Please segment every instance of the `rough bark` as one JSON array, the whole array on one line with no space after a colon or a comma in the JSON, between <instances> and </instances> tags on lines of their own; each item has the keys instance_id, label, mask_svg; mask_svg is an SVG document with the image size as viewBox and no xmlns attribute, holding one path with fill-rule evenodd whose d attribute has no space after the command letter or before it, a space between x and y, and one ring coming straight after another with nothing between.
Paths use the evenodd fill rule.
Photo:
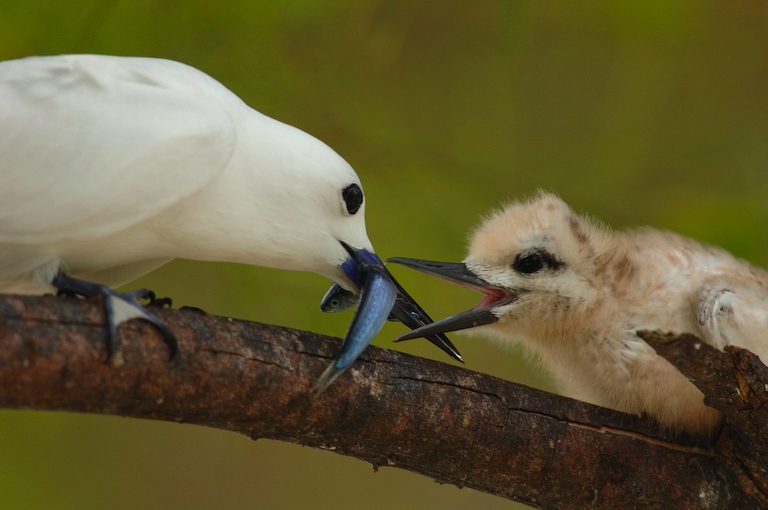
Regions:
<instances>
[{"instance_id":1,"label":"rough bark","mask_svg":"<svg viewBox=\"0 0 768 510\"><path fill-rule=\"evenodd\" d=\"M753 499L768 507L768 404L768 369L757 356L746 350L727 345L722 352L690 334L677 335L654 332L640 332L640 336L690 380L705 394L705 403L723 413L725 418L724 429L713 449L719 460L736 479L737 485Z\"/></svg>"},{"instance_id":2,"label":"rough bark","mask_svg":"<svg viewBox=\"0 0 768 510\"><path fill-rule=\"evenodd\" d=\"M369 461L375 466L394 466L429 476L441 482L473 488L546 509L618 508L763 508L766 502L765 435L766 368L744 351L695 348L700 342L685 335L673 343L663 336L647 336L656 347L708 394L709 403L723 412L729 422L715 444L667 434L649 420L585 404L445 364L372 347L319 398L310 398L309 389L337 352L341 341L307 332L220 317L192 311L162 310L157 312L177 333L182 355L169 363L167 348L154 328L137 320L120 328L118 341L122 348L118 363L106 364L104 315L100 304L71 298L0 296L0 407L84 412L193 423L321 448Z\"/></svg>"}]
</instances>

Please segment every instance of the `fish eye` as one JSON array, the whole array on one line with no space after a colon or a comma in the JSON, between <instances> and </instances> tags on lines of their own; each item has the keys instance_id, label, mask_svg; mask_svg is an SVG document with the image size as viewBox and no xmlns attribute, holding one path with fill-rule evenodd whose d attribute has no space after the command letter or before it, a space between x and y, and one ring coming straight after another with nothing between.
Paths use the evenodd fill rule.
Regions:
<instances>
[{"instance_id":1,"label":"fish eye","mask_svg":"<svg viewBox=\"0 0 768 510\"><path fill-rule=\"evenodd\" d=\"M525 274L533 274L543 269L546 263L543 256L539 252L522 253L518 255L512 266L517 272Z\"/></svg>"},{"instance_id":2,"label":"fish eye","mask_svg":"<svg viewBox=\"0 0 768 510\"><path fill-rule=\"evenodd\" d=\"M364 197L363 192L359 185L354 183L346 187L342 191L342 196L347 210L349 214L353 215L357 213L363 203Z\"/></svg>"}]
</instances>

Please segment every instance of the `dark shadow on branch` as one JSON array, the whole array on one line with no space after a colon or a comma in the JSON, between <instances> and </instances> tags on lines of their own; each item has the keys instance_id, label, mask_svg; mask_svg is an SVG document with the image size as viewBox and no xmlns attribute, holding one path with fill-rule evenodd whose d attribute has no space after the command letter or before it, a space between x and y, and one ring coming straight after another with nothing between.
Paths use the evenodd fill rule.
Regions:
<instances>
[{"instance_id":1,"label":"dark shadow on branch","mask_svg":"<svg viewBox=\"0 0 768 510\"><path fill-rule=\"evenodd\" d=\"M120 366L105 365L105 330L101 305L71 298L0 296L0 407L87 412L200 424L238 432L254 438L266 437L329 450L368 461L375 466L395 466L459 486L465 486L547 509L610 508L762 508L766 500L765 439L758 434L765 429L766 369L745 351L695 348L698 341L683 335L677 342L652 343L708 394L709 404L723 411L729 423L716 443L710 445L665 433L649 420L585 404L445 364L372 347L318 399L311 399L308 390L340 348L340 340L311 333L186 311L160 310L156 313L178 333L182 356L168 363L166 346L152 326L137 321L121 328L118 340L123 347ZM714 365L726 375L718 378L710 374ZM733 427L734 419L748 425Z\"/></svg>"}]
</instances>

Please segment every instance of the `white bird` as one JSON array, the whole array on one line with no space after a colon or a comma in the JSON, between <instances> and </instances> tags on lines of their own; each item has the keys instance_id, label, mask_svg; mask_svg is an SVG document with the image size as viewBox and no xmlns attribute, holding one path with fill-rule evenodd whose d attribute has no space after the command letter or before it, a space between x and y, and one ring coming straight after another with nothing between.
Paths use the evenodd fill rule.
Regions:
<instances>
[{"instance_id":1,"label":"white bird","mask_svg":"<svg viewBox=\"0 0 768 510\"><path fill-rule=\"evenodd\" d=\"M117 325L134 317L149 320L160 329L173 352L177 343L171 331L136 300L146 292L119 294L107 288L126 283L178 257L210 261L226 261L321 273L350 291L370 294L368 308L360 307L344 343L345 363L332 365L317 385L321 391L353 361L380 329L400 288L383 267L367 236L364 217L365 201L359 178L349 164L325 144L302 131L258 113L213 78L189 66L169 60L91 55L69 55L29 58L0 62L0 293L42 293L53 289L85 296L103 294L110 323L110 353L115 350L114 337ZM397 305L418 317L422 325L431 321L402 290Z\"/></svg>"},{"instance_id":2,"label":"white bird","mask_svg":"<svg viewBox=\"0 0 768 510\"><path fill-rule=\"evenodd\" d=\"M702 392L635 334L639 329L694 333L713 346L737 345L756 353L764 363L768 362L768 274L720 249L671 233L647 228L618 233L576 214L556 196L542 193L526 203L513 203L484 222L472 237L467 258L461 264L401 259L389 259L482 292L483 298L475 308L402 335L398 340L474 327L502 344L521 343L547 367L567 396L630 413L647 413L668 428L706 435L715 432L721 419L720 413L704 405Z\"/></svg>"}]
</instances>

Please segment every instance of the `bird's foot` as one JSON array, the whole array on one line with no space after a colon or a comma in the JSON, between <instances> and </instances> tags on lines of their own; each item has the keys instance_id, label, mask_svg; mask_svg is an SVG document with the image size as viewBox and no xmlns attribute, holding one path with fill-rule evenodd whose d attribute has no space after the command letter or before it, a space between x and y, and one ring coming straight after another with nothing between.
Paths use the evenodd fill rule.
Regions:
<instances>
[{"instance_id":1,"label":"bird's foot","mask_svg":"<svg viewBox=\"0 0 768 510\"><path fill-rule=\"evenodd\" d=\"M144 292L144 295L138 297L138 299L148 299L149 301L145 306L160 308L169 307L167 308L172 308L172 298L169 297L157 298L155 293L152 290L143 289L139 292Z\"/></svg>"},{"instance_id":2,"label":"bird's foot","mask_svg":"<svg viewBox=\"0 0 768 510\"><path fill-rule=\"evenodd\" d=\"M143 299L150 299L149 306L162 306L166 304L170 305L170 298L156 299L154 292L145 289L124 293L117 292L104 285L94 283L74 278L59 270L51 284L58 289L57 295L75 295L89 298L98 294L102 297L109 328L107 345L108 351L107 361L111 360L118 352L116 338L119 325L134 319L141 319L149 322L158 329L170 350L170 358L173 359L179 351L178 342L172 330L153 313L144 307L138 300Z\"/></svg>"}]
</instances>

